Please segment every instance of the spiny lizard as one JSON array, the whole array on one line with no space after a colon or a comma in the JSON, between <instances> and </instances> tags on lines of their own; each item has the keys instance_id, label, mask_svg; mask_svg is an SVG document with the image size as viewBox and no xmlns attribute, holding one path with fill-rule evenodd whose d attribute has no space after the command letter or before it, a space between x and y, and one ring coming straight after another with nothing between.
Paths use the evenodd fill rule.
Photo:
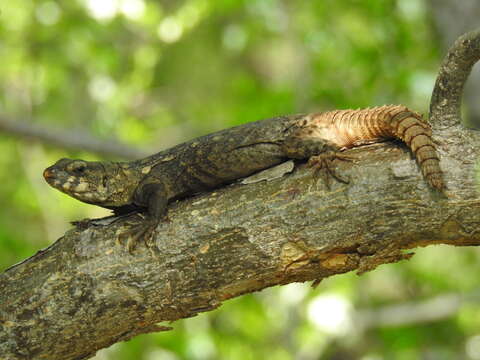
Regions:
<instances>
[{"instance_id":1,"label":"spiny lizard","mask_svg":"<svg viewBox=\"0 0 480 360\"><path fill-rule=\"evenodd\" d=\"M130 252L139 238L152 236L156 227L165 215L168 202L229 183L280 163L288 159L309 159L308 164L323 170L341 181L346 181L335 174L332 162L336 159L351 160L349 156L342 154L340 150L393 138L398 138L405 142L415 155L424 177L432 188L442 191L444 187L438 156L431 138L431 128L419 114L402 105L387 105L379 107L357 110L339 110L303 115L283 116L245 124L194 139L140 160L129 162L90 162L82 160L62 159L44 171L43 176L51 186L81 201L114 210L116 215L143 208L147 210L147 217L142 224L125 233L129 238L127 246Z\"/></svg>"}]
</instances>

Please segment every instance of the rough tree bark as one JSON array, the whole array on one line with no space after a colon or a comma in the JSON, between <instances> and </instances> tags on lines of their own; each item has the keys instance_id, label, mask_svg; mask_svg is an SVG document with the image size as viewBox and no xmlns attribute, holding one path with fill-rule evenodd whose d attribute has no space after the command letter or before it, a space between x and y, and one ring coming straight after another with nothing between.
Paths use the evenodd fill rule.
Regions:
<instances>
[{"instance_id":1,"label":"rough tree bark","mask_svg":"<svg viewBox=\"0 0 480 360\"><path fill-rule=\"evenodd\" d=\"M480 12L480 2L477 0L464 0L460 1L454 0L428 0L428 8L433 18L433 23L440 40L443 49L447 50L457 37L466 32L476 28L478 25L478 15ZM478 66L473 68L466 85L466 92L464 100L467 110L466 118L464 117L468 126L480 129L480 101L478 101L478 95L480 92L480 67Z\"/></svg>"},{"instance_id":2,"label":"rough tree bark","mask_svg":"<svg viewBox=\"0 0 480 360\"><path fill-rule=\"evenodd\" d=\"M380 264L399 261L411 257L406 249L440 243L456 245L480 245L480 201L474 166L480 152L480 134L460 126L460 104L462 89L471 68L480 56L480 30L462 36L453 46L442 65L432 98L431 115L448 189L445 197L430 190L425 183L416 164L404 146L393 143L378 144L348 151L358 159L355 164L339 164L339 171L351 177L350 185L337 183L329 190L301 164L291 174L275 180L247 185L236 184L173 204L169 209L168 218L157 230L154 247L139 246L132 256L115 242L117 232L123 227L140 220L135 215L115 221L111 218L82 224L49 247L0 275L0 353L4 359L83 359L93 356L97 350L142 333L169 329L156 324L188 317L217 308L227 299L275 285L301 281L317 281L329 276L354 270L361 272L371 270Z\"/></svg>"}]
</instances>

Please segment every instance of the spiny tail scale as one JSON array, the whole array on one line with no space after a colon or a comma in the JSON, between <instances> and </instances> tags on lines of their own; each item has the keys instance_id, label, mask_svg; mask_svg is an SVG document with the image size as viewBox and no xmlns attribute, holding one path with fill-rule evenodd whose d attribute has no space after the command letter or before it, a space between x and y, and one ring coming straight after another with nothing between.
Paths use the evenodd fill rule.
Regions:
<instances>
[{"instance_id":1,"label":"spiny tail scale","mask_svg":"<svg viewBox=\"0 0 480 360\"><path fill-rule=\"evenodd\" d=\"M305 127L310 128L310 136L319 137L341 148L349 148L364 144L372 143L391 138L398 138L405 142L415 156L425 178L430 186L441 191L445 188L436 148L432 140L432 133L430 125L417 113L402 105L384 105L386 106L355 110L338 110L314 114L310 118Z\"/></svg>"}]
</instances>

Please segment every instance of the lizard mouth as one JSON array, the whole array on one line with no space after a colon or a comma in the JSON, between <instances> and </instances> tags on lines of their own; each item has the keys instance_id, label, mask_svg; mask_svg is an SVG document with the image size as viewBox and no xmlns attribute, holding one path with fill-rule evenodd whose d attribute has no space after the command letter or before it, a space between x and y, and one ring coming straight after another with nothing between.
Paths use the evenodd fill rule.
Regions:
<instances>
[{"instance_id":1,"label":"lizard mouth","mask_svg":"<svg viewBox=\"0 0 480 360\"><path fill-rule=\"evenodd\" d=\"M53 170L49 167L50 168L46 168L43 173L43 176L46 181L49 182L55 178L55 175Z\"/></svg>"},{"instance_id":2,"label":"lizard mouth","mask_svg":"<svg viewBox=\"0 0 480 360\"><path fill-rule=\"evenodd\" d=\"M56 173L55 170L51 169L52 168L48 168L44 170L43 175L44 178L47 183L51 186L55 188L60 190L62 189L62 185L60 181L59 181Z\"/></svg>"}]
</instances>

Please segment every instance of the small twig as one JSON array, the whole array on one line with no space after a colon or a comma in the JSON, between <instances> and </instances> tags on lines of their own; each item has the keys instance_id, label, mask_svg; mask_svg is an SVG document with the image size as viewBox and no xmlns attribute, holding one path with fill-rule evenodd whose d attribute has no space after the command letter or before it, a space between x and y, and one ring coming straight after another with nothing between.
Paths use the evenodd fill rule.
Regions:
<instances>
[{"instance_id":1,"label":"small twig","mask_svg":"<svg viewBox=\"0 0 480 360\"><path fill-rule=\"evenodd\" d=\"M461 304L469 300L464 296L460 294L444 294L436 297L421 301L386 306L374 309L359 310L355 315L355 323L365 330L372 328L402 326L420 324L431 322L439 321L457 314ZM474 294L472 293L469 299L478 298L478 293Z\"/></svg>"},{"instance_id":2,"label":"small twig","mask_svg":"<svg viewBox=\"0 0 480 360\"><path fill-rule=\"evenodd\" d=\"M28 139L41 142L48 145L71 149L88 151L94 153L111 157L111 156L120 158L124 160L138 159L148 155L142 151L116 141L106 141L102 139L95 138L84 132L52 129L23 121L13 121L1 116L0 117L0 132L11 134Z\"/></svg>"}]
</instances>

